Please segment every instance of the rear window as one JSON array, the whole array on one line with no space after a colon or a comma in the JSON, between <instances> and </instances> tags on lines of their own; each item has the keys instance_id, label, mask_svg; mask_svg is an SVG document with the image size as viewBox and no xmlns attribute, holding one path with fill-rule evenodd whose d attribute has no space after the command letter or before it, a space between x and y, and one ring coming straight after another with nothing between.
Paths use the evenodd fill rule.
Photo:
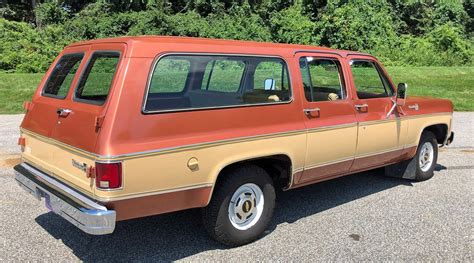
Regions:
<instances>
[{"instance_id":1,"label":"rear window","mask_svg":"<svg viewBox=\"0 0 474 263\"><path fill-rule=\"evenodd\" d=\"M266 104L290 102L291 96L287 67L283 59L270 57L259 57L208 55L170 55L160 59L155 65L150 81L144 108L144 112L173 111L221 107L228 107L259 104Z\"/></svg>"},{"instance_id":2,"label":"rear window","mask_svg":"<svg viewBox=\"0 0 474 263\"><path fill-rule=\"evenodd\" d=\"M95 52L92 56L88 63L88 64L81 77L75 93L75 100L101 105L105 102L108 96L118 63L120 54L116 52Z\"/></svg>"},{"instance_id":3,"label":"rear window","mask_svg":"<svg viewBox=\"0 0 474 263\"><path fill-rule=\"evenodd\" d=\"M49 77L44 87L43 92L43 96L58 98L62 99L66 97L73 79L82 60L84 55L82 54L69 54L62 56L56 64Z\"/></svg>"}]
</instances>

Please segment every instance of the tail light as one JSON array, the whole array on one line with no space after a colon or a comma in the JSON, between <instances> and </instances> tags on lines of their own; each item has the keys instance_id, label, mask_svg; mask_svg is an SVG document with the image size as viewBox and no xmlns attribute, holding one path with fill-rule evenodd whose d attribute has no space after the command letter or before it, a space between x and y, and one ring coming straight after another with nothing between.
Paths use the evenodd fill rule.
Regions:
<instances>
[{"instance_id":1,"label":"tail light","mask_svg":"<svg viewBox=\"0 0 474 263\"><path fill-rule=\"evenodd\" d=\"M96 187L100 189L116 189L122 187L122 163L97 163L97 161L95 165L96 177Z\"/></svg>"},{"instance_id":2,"label":"tail light","mask_svg":"<svg viewBox=\"0 0 474 263\"><path fill-rule=\"evenodd\" d=\"M26 143L26 139L24 137L20 137L19 139L18 137L18 144L21 148L21 151L24 152Z\"/></svg>"}]
</instances>

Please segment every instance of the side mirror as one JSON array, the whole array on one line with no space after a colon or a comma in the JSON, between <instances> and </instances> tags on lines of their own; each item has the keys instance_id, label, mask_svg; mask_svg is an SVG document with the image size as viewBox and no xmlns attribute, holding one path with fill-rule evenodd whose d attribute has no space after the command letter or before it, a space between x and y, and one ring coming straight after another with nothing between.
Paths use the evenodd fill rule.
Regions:
<instances>
[{"instance_id":1,"label":"side mirror","mask_svg":"<svg viewBox=\"0 0 474 263\"><path fill-rule=\"evenodd\" d=\"M402 106L405 104L405 100L406 98L408 85L405 83L399 83L398 86L396 94L396 97L397 105Z\"/></svg>"},{"instance_id":2,"label":"side mirror","mask_svg":"<svg viewBox=\"0 0 474 263\"><path fill-rule=\"evenodd\" d=\"M264 84L264 90L274 90L275 88L275 80L271 78L267 78L269 79L265 79Z\"/></svg>"}]
</instances>

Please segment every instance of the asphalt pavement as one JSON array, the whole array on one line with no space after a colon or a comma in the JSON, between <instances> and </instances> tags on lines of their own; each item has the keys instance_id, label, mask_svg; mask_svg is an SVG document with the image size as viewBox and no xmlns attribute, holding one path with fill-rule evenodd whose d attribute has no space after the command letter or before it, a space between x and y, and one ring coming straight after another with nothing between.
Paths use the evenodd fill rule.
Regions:
<instances>
[{"instance_id":1,"label":"asphalt pavement","mask_svg":"<svg viewBox=\"0 0 474 263\"><path fill-rule=\"evenodd\" d=\"M455 141L450 147L440 149L438 164L434 177L429 181L417 183L400 179L384 177L379 170L356 174L283 193L278 196L274 219L264 237L252 244L230 249L218 244L207 236L201 224L199 209L133 220L118 223L115 233L105 236L91 236L84 233L60 217L48 211L43 204L24 192L16 183L13 176L12 166L19 162L19 149L17 145L21 115L0 115L0 261L169 261L173 260L196 261L336 261L456 261L473 262L474 234L473 222L474 186L474 113L455 113L453 126L456 133Z\"/></svg>"}]
</instances>

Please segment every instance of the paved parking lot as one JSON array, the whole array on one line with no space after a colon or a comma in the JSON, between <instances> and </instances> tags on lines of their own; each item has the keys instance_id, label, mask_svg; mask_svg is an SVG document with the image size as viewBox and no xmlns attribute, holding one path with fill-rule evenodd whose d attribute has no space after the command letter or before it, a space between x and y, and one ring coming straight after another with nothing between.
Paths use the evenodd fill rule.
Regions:
<instances>
[{"instance_id":1,"label":"paved parking lot","mask_svg":"<svg viewBox=\"0 0 474 263\"><path fill-rule=\"evenodd\" d=\"M474 185L474 113L455 113L454 129L456 133L455 142L450 147L441 149L435 177L427 182L417 183L382 176L378 170L349 176L283 193L278 198L274 219L266 236L254 243L238 248L228 249L209 239L201 225L199 210L192 210L119 223L115 232L107 236L89 236L48 210L16 185L11 167L19 161L19 152L16 145L21 115L0 116L0 261L166 261L175 260L198 261L206 260L227 261L274 260L288 261L311 260L325 261L412 260L473 261L474 233L473 223Z\"/></svg>"}]
</instances>

